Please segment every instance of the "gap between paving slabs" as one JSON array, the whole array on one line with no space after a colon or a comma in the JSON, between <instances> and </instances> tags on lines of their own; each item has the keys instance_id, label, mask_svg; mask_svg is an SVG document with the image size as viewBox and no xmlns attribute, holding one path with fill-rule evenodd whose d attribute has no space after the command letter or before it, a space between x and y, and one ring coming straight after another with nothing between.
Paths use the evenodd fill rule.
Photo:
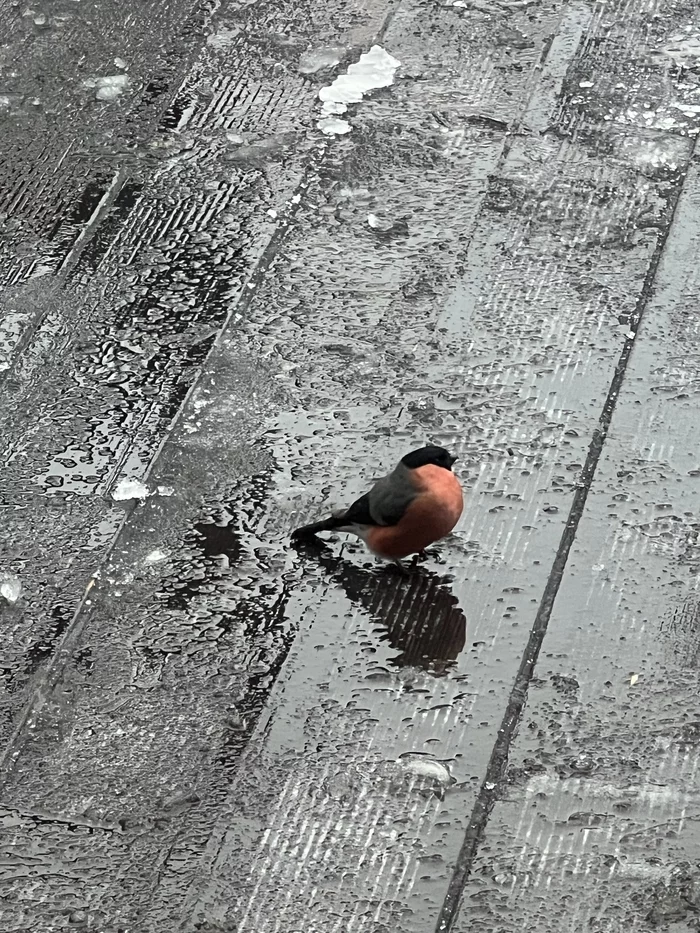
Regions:
<instances>
[{"instance_id":1,"label":"gap between paving slabs","mask_svg":"<svg viewBox=\"0 0 700 933\"><path fill-rule=\"evenodd\" d=\"M700 169L693 161L644 316L609 433L548 627L522 726L510 750L511 762L473 865L456 929L579 931L583 929L694 930L698 910L700 794L697 783L700 744L699 665L700 517L698 506L700 416L697 403L700 365L696 351L700 325L697 259L700 248Z\"/></svg>"}]
</instances>

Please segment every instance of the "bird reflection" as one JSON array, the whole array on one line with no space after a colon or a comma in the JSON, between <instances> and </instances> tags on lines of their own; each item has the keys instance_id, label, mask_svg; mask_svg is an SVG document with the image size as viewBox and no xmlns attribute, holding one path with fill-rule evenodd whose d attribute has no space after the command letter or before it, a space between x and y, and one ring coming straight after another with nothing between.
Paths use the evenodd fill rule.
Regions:
<instances>
[{"instance_id":1,"label":"bird reflection","mask_svg":"<svg viewBox=\"0 0 700 933\"><path fill-rule=\"evenodd\" d=\"M380 640L386 641L400 653L389 662L396 666L418 666L441 674L454 663L466 644L466 618L449 586L449 579L419 565L408 571L403 571L392 564L369 570L358 567L339 557L328 547L316 539L295 544L298 551L323 566L343 589L350 600L364 608L383 633Z\"/></svg>"}]
</instances>

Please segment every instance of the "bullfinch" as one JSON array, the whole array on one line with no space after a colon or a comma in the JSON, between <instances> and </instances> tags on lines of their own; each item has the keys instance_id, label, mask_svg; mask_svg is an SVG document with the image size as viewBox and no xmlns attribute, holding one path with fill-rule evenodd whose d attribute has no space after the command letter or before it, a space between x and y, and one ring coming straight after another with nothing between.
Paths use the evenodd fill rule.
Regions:
<instances>
[{"instance_id":1,"label":"bullfinch","mask_svg":"<svg viewBox=\"0 0 700 933\"><path fill-rule=\"evenodd\" d=\"M463 493L459 481L451 469L457 458L440 446L428 445L405 455L394 469L376 482L369 492L357 499L348 509L335 512L328 519L298 528L292 534L292 538L303 539L323 531L339 531L353 533L361 538L372 553L383 559L397 561L411 554L418 553L450 533L459 520L463 507Z\"/></svg>"}]
</instances>

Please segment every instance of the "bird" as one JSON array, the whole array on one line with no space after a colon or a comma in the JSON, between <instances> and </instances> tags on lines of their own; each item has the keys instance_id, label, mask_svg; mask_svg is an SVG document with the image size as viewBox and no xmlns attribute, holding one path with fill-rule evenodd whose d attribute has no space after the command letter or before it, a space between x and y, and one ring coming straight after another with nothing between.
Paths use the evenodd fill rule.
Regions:
<instances>
[{"instance_id":1,"label":"bird","mask_svg":"<svg viewBox=\"0 0 700 933\"><path fill-rule=\"evenodd\" d=\"M325 531L340 531L356 534L376 557L398 563L402 558L421 552L450 533L457 523L463 510L463 494L461 484L451 469L457 460L443 446L427 445L406 454L392 471L375 482L372 488L344 510L334 512L329 518L294 529L292 539L303 540Z\"/></svg>"}]
</instances>

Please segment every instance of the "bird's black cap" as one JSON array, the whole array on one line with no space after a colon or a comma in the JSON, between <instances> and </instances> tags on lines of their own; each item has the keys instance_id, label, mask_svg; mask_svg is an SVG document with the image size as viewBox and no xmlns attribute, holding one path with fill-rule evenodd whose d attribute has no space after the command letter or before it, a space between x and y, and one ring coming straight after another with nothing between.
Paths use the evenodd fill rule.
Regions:
<instances>
[{"instance_id":1,"label":"bird's black cap","mask_svg":"<svg viewBox=\"0 0 700 933\"><path fill-rule=\"evenodd\" d=\"M458 457L453 456L443 447L432 445L428 445L413 451L402 458L401 463L410 469L415 469L429 464L436 465L451 470L452 466L456 461Z\"/></svg>"}]
</instances>

